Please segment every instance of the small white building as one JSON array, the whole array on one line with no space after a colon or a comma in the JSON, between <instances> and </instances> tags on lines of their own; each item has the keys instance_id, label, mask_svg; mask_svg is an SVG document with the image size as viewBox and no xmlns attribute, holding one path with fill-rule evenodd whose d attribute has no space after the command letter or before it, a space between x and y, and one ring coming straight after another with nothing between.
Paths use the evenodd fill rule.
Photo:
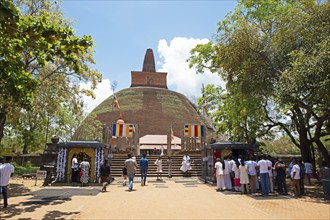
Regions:
<instances>
[{"instance_id":1,"label":"small white building","mask_svg":"<svg viewBox=\"0 0 330 220\"><path fill-rule=\"evenodd\" d=\"M167 152L167 135L145 135L139 139L138 154L142 154L145 153L151 155L160 155L163 147L164 153ZM181 149L181 139L175 136L174 135L171 141L171 150L174 151L180 151Z\"/></svg>"}]
</instances>

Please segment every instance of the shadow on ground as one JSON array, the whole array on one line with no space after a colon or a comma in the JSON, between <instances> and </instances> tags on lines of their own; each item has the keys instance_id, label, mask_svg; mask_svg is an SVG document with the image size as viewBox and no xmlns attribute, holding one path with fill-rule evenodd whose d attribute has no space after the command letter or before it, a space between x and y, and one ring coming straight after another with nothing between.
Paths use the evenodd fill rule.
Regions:
<instances>
[{"instance_id":1,"label":"shadow on ground","mask_svg":"<svg viewBox=\"0 0 330 220\"><path fill-rule=\"evenodd\" d=\"M32 197L23 202L16 204L10 204L10 197L9 200L9 206L5 209L0 209L0 213L1 212L5 213L1 217L7 218L11 218L18 217L21 213L34 212L39 208L44 208L45 206L49 206L61 204L66 202L71 201L73 196L95 196L101 191L97 188L83 187L63 187L59 188L46 188L36 191L31 192L24 194L27 196L32 196ZM79 214L79 212L70 212L50 211L41 219L54 219L66 215ZM13 193L18 197L19 193ZM9 195L12 196L12 193Z\"/></svg>"},{"instance_id":2,"label":"shadow on ground","mask_svg":"<svg viewBox=\"0 0 330 220\"><path fill-rule=\"evenodd\" d=\"M9 185L9 190L8 188L9 193L9 197L15 197L24 195L32 191L27 187L23 185L25 184L20 184L12 183L10 184Z\"/></svg>"}]
</instances>

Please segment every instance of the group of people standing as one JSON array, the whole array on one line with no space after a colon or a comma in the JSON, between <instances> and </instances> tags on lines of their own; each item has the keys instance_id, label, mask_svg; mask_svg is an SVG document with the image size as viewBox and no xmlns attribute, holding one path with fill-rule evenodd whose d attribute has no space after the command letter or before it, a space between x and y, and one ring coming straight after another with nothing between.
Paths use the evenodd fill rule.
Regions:
<instances>
[{"instance_id":1,"label":"group of people standing","mask_svg":"<svg viewBox=\"0 0 330 220\"><path fill-rule=\"evenodd\" d=\"M287 173L286 172L286 166L281 158L273 158L264 154L257 162L254 156L250 156L248 160L245 161L243 157L233 158L230 156L225 156L223 160L217 158L214 166L217 183L217 191L232 190L244 193L255 193L260 189L263 196L267 196L271 193L275 193L275 187L279 194L288 194L288 188L286 182ZM310 178L313 172L311 164L308 162L304 163L300 160L294 158L289 165L288 172L288 177L291 178L292 188L293 186L294 197L301 197L304 193L304 183L305 173L309 175L308 180L311 185ZM324 190L325 194L329 196L330 189L329 168L325 165L319 170L322 177L322 183L327 186Z\"/></svg>"},{"instance_id":2,"label":"group of people standing","mask_svg":"<svg viewBox=\"0 0 330 220\"><path fill-rule=\"evenodd\" d=\"M128 154L128 159L125 160L123 171L123 186L125 186L127 181L127 176L128 178L128 189L129 191L133 190L133 183L136 172L138 165L136 159L132 154ZM147 178L149 165L149 161L146 156L146 154L143 154L142 157L139 162L140 169L141 175L141 186L145 186ZM157 180L162 180L163 167L162 164L163 159L163 155L161 155L156 159L155 163L156 167ZM183 157L182 165L180 169L184 173L192 169L190 163L190 158L188 154L185 154ZM168 178L172 178L172 159L169 155L167 161L168 169Z\"/></svg>"},{"instance_id":3,"label":"group of people standing","mask_svg":"<svg viewBox=\"0 0 330 220\"><path fill-rule=\"evenodd\" d=\"M74 153L71 163L71 167L72 173L71 171L72 177L72 182L80 182L82 186L86 185L89 181L90 165L87 158L84 158L79 164L76 153L75 155Z\"/></svg>"}]
</instances>

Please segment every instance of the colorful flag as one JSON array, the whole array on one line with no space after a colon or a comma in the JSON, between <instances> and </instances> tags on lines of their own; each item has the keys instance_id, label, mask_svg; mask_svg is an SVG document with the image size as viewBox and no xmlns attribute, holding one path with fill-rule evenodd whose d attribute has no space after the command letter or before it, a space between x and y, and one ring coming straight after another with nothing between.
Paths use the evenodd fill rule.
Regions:
<instances>
[{"instance_id":1,"label":"colorful flag","mask_svg":"<svg viewBox=\"0 0 330 220\"><path fill-rule=\"evenodd\" d=\"M133 137L134 129L134 125L132 124L113 124L112 131L112 136L123 137Z\"/></svg>"},{"instance_id":2,"label":"colorful flag","mask_svg":"<svg viewBox=\"0 0 330 220\"><path fill-rule=\"evenodd\" d=\"M114 108L115 107L118 109L120 109L119 103L116 97L117 96L114 96L113 100L114 104Z\"/></svg>"},{"instance_id":3,"label":"colorful flag","mask_svg":"<svg viewBox=\"0 0 330 220\"><path fill-rule=\"evenodd\" d=\"M202 125L194 125L186 124L185 127L184 131L185 137L203 137L205 132L204 131L204 126Z\"/></svg>"}]
</instances>

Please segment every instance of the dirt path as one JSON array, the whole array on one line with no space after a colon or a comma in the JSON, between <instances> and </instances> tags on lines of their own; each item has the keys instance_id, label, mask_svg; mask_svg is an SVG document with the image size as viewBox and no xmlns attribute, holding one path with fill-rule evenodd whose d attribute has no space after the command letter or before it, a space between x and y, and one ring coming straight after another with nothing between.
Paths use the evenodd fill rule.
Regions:
<instances>
[{"instance_id":1,"label":"dirt path","mask_svg":"<svg viewBox=\"0 0 330 220\"><path fill-rule=\"evenodd\" d=\"M258 196L248 196L230 192L216 192L214 186L204 184L196 179L186 178L167 179L163 182L154 181L151 177L148 186L142 187L136 182L134 186L135 190L131 192L127 191L127 187L122 187L120 180L115 180L108 188L111 192L100 193L100 187L44 187L34 185L34 180L17 179L10 182L15 189L10 191L9 206L6 210L0 209L0 218L21 219L115 219L330 219L330 205L323 200L306 197L301 199L294 199L289 196L272 196L265 198Z\"/></svg>"}]
</instances>

